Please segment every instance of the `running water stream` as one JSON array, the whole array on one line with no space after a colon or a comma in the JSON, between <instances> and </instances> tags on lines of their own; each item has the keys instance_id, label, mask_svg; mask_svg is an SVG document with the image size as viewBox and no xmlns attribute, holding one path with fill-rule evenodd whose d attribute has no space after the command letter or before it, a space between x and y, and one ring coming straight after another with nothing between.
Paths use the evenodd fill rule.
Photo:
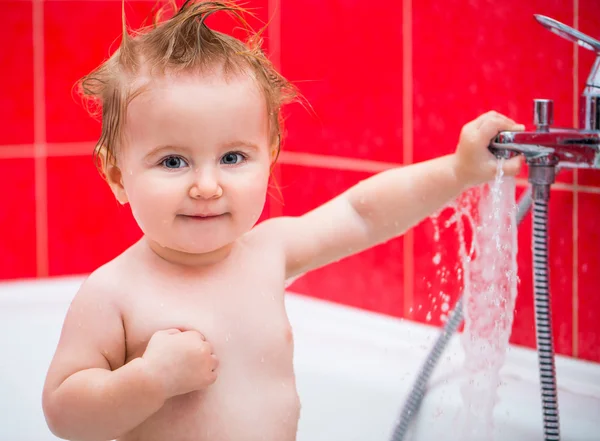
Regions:
<instances>
[{"instance_id":1,"label":"running water stream","mask_svg":"<svg viewBox=\"0 0 600 441\"><path fill-rule=\"evenodd\" d=\"M517 290L517 233L515 193L515 178L503 176L500 160L495 180L479 188L478 200L464 199L457 208L456 220L458 228L462 264L465 326L461 338L462 346L465 354L464 367L467 374L461 389L463 408L459 429L462 441L492 441L494 408L497 401L497 390L500 382L499 372L504 362L512 327ZM469 219L473 233L471 243L467 249L463 219Z\"/></svg>"}]
</instances>

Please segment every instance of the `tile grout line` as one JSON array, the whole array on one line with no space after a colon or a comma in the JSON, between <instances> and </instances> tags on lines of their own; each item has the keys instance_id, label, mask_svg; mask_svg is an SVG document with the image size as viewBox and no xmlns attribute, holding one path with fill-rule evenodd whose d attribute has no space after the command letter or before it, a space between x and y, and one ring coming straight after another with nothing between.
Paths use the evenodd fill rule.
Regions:
<instances>
[{"instance_id":1,"label":"tile grout line","mask_svg":"<svg viewBox=\"0 0 600 441\"><path fill-rule=\"evenodd\" d=\"M403 109L402 121L403 143L403 163L406 165L413 163L413 84L412 53L413 46L412 25L412 0L403 0L402 7L402 32L403 36L402 49L402 82L403 88L402 99ZM403 271L404 275L403 288L403 317L411 319L414 317L413 311L414 295L414 228L410 228L403 236Z\"/></svg>"},{"instance_id":2,"label":"tile grout line","mask_svg":"<svg viewBox=\"0 0 600 441\"><path fill-rule=\"evenodd\" d=\"M298 152L282 152L280 158L280 162L285 164L321 168L328 168L332 169L371 173L375 173L387 170L396 167L401 167L403 164L395 163L391 163L360 159Z\"/></svg>"},{"instance_id":3,"label":"tile grout line","mask_svg":"<svg viewBox=\"0 0 600 441\"><path fill-rule=\"evenodd\" d=\"M573 241L572 258L573 262L572 273L572 354L574 358L579 358L579 301L578 278L578 217L579 196L578 173L575 169L573 176L573 212L572 227ZM579 76L579 47L575 42L573 45L573 127L579 128L578 111L578 102L579 94L578 90ZM574 0L573 5L573 11L574 29L579 29L579 0Z\"/></svg>"},{"instance_id":4,"label":"tile grout line","mask_svg":"<svg viewBox=\"0 0 600 441\"><path fill-rule=\"evenodd\" d=\"M375 173L398 167L402 167L409 164L372 160L357 158L292 151L282 151L278 163L290 165L370 173ZM45 143L45 158L56 158L68 156L78 157L83 156L90 156L95 142ZM0 145L0 159L32 159L36 157L34 144L19 144L15 145ZM577 193L592 194L600 194L600 187L577 184ZM557 182L552 185L552 191L574 191L575 185L561 182ZM526 187L530 185L526 178L516 178L516 184L520 187Z\"/></svg>"},{"instance_id":5,"label":"tile grout line","mask_svg":"<svg viewBox=\"0 0 600 441\"><path fill-rule=\"evenodd\" d=\"M268 14L267 23L269 24L267 29L269 49L270 54L269 58L278 72L281 72L281 0L268 0ZM276 198L272 197L269 206L269 217L277 217L283 215L283 205L284 201L273 203ZM281 167L274 167L272 173L275 180L275 184L282 185L282 172ZM279 194L279 189L275 191Z\"/></svg>"},{"instance_id":6,"label":"tile grout line","mask_svg":"<svg viewBox=\"0 0 600 441\"><path fill-rule=\"evenodd\" d=\"M91 2L120 2L123 0L86 0L84 1ZM75 0L41 0L43 1L56 3L57 2L72 2ZM9 0L12 2L19 2L23 3L27 2L31 2L33 0ZM127 0L127 2L148 2L148 0Z\"/></svg>"},{"instance_id":7,"label":"tile grout line","mask_svg":"<svg viewBox=\"0 0 600 441\"><path fill-rule=\"evenodd\" d=\"M36 265L37 277L47 277L49 265L48 250L48 228L47 195L46 132L45 107L44 46L44 5L43 0L32 0L33 49L33 76L34 82L33 86L34 96L34 166L35 200L36 246Z\"/></svg>"}]
</instances>

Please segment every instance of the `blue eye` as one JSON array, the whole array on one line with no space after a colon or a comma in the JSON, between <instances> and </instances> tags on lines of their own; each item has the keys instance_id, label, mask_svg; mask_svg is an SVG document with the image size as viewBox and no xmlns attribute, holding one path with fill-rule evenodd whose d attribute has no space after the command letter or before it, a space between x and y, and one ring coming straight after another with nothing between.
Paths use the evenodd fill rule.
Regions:
<instances>
[{"instance_id":1,"label":"blue eye","mask_svg":"<svg viewBox=\"0 0 600 441\"><path fill-rule=\"evenodd\" d=\"M187 164L181 157L175 156L169 156L161 161L161 165L162 165L167 168L171 169L175 169L183 167L187 165Z\"/></svg>"},{"instance_id":2,"label":"blue eye","mask_svg":"<svg viewBox=\"0 0 600 441\"><path fill-rule=\"evenodd\" d=\"M246 160L246 156L241 153L237 152L229 152L224 155L221 159L221 163L228 165L235 165Z\"/></svg>"}]
</instances>

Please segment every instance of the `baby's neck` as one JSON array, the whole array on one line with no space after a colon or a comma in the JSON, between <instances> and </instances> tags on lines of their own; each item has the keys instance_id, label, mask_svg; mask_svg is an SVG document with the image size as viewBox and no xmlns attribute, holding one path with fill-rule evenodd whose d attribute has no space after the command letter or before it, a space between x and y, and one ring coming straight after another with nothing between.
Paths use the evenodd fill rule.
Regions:
<instances>
[{"instance_id":1,"label":"baby's neck","mask_svg":"<svg viewBox=\"0 0 600 441\"><path fill-rule=\"evenodd\" d=\"M235 246L235 241L223 247L213 251L205 253L197 254L188 253L161 246L144 236L142 239L146 248L155 256L167 263L180 267L186 267L198 269L215 265L220 263L227 259L230 255Z\"/></svg>"}]
</instances>

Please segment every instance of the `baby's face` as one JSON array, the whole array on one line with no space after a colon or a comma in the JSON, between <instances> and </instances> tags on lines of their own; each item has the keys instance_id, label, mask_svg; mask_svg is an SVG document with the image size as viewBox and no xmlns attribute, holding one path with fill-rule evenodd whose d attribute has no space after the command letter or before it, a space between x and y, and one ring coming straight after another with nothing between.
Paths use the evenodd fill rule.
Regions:
<instances>
[{"instance_id":1,"label":"baby's face","mask_svg":"<svg viewBox=\"0 0 600 441\"><path fill-rule=\"evenodd\" d=\"M186 75L153 79L148 89L132 100L128 108L125 132L126 142L117 159L122 175L123 188L136 220L148 239L163 247L188 253L206 253L225 247L253 227L264 208L270 169L269 122L265 100L254 81L246 76L238 76L225 80L221 74Z\"/></svg>"}]
</instances>

